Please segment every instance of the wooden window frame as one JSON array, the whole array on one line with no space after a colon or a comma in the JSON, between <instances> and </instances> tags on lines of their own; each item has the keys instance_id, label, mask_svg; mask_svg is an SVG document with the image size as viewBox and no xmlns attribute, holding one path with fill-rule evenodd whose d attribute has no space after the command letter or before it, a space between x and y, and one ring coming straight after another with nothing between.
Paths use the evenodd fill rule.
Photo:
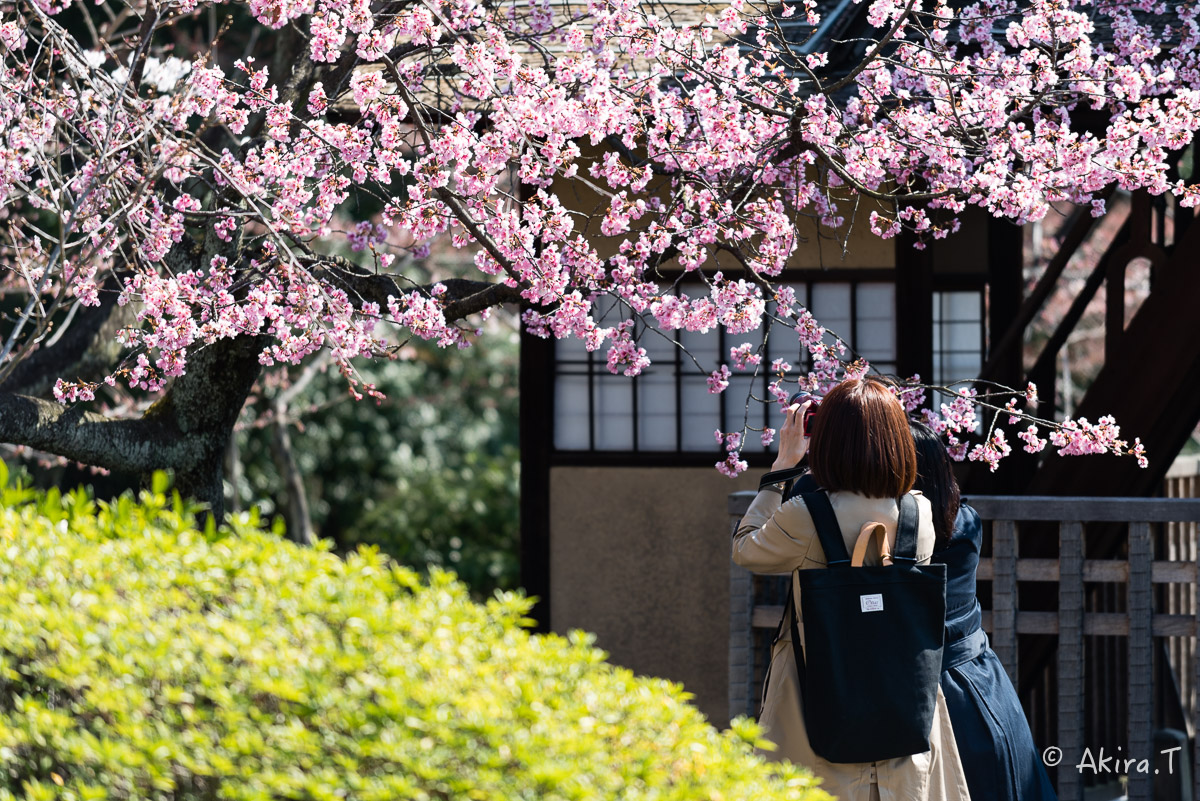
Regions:
<instances>
[{"instance_id":1,"label":"wooden window frame","mask_svg":"<svg viewBox=\"0 0 1200 801\"><path fill-rule=\"evenodd\" d=\"M540 374L551 377L542 389L546 396L542 401L549 430L544 435L549 466L710 466L724 458L725 452L714 440L712 450L688 450L683 447L682 395L683 391L682 354L678 348L674 349L675 450L641 450L639 439L639 406L638 377L628 379L631 393L632 449L596 449L595 377L602 368L603 351L587 353L588 399L588 449L559 449L555 444L555 385L561 374L553 340L545 343L548 360L540 370ZM852 344L858 340L858 286L865 284L896 284L897 273L891 269L850 268L837 270L804 270L786 271L777 279L780 284L806 284L807 297L811 300L813 288L821 284L844 284L850 287L850 328L848 339ZM895 340L896 357L885 363L898 371L901 364L900 295L896 286L894 318L896 325ZM772 456L768 451L745 451L742 456L752 467L769 466ZM726 424L729 400L723 392L719 397L718 418L722 427ZM718 358L727 352L726 331L718 327ZM770 423L770 406L763 404L761 418L752 422L763 427ZM759 378L764 395L771 376L764 370ZM664 276L664 281L673 281L681 277L678 273ZM811 360L806 355L806 367L811 369Z\"/></svg>"}]
</instances>

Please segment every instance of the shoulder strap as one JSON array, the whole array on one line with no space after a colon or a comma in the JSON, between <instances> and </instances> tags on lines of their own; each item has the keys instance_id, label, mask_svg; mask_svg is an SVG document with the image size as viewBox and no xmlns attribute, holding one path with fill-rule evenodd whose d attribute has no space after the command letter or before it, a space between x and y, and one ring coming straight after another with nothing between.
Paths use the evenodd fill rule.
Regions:
<instances>
[{"instance_id":1,"label":"shoulder strap","mask_svg":"<svg viewBox=\"0 0 1200 801\"><path fill-rule=\"evenodd\" d=\"M786 502L792 498L807 492L814 492L820 490L820 487L812 476L810 472L805 472L793 481L791 485L787 490L784 495L783 501Z\"/></svg>"},{"instance_id":2,"label":"shoulder strap","mask_svg":"<svg viewBox=\"0 0 1200 801\"><path fill-rule=\"evenodd\" d=\"M841 529L827 494L824 490L800 494L813 520L815 528L825 554L828 567L836 567L849 566L851 561L841 533Z\"/></svg>"},{"instance_id":3,"label":"shoulder strap","mask_svg":"<svg viewBox=\"0 0 1200 801\"><path fill-rule=\"evenodd\" d=\"M917 533L919 521L919 508L915 497L910 493L906 493L898 500L899 510L899 517L895 549L893 555L895 561L899 562L916 563Z\"/></svg>"}]
</instances>

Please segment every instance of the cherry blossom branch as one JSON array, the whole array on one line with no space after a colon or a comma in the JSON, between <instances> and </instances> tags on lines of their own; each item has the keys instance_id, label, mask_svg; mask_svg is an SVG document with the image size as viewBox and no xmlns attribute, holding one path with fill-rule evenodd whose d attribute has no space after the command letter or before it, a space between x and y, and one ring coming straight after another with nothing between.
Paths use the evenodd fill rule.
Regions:
<instances>
[{"instance_id":1,"label":"cherry blossom branch","mask_svg":"<svg viewBox=\"0 0 1200 801\"><path fill-rule=\"evenodd\" d=\"M828 96L834 94L851 85L874 61L893 40L901 29L908 21L916 4L916 0L908 0L907 4L892 26L877 43L873 43L867 57L861 60L843 77L829 86L824 87L818 86L818 91Z\"/></svg>"}]
</instances>

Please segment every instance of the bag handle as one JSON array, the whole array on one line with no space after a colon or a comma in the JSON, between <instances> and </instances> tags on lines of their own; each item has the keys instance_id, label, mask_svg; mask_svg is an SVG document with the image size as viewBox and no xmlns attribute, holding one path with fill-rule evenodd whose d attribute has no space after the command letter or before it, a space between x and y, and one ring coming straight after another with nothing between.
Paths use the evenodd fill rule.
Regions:
<instances>
[{"instance_id":1,"label":"bag handle","mask_svg":"<svg viewBox=\"0 0 1200 801\"><path fill-rule=\"evenodd\" d=\"M861 529L853 551L851 567L862 567L869 546L874 539L878 538L880 543L879 548L882 566L891 566L893 562L891 543L884 524L876 522L867 522Z\"/></svg>"}]
</instances>

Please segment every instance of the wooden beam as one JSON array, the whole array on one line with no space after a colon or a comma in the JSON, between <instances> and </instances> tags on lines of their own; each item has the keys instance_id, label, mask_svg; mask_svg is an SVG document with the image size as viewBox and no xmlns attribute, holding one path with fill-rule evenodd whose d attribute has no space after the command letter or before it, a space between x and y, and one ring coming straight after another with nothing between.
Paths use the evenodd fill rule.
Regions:
<instances>
[{"instance_id":1,"label":"wooden beam","mask_svg":"<svg viewBox=\"0 0 1200 801\"><path fill-rule=\"evenodd\" d=\"M1128 615L1121 613L1085 613L1083 619L1083 634L1087 636L1128 636L1130 630ZM1152 618L1151 632L1153 637L1194 637L1197 632L1197 619L1190 615L1166 614L1155 614ZM1058 612L1017 612L1016 617L1016 634L1060 634L1060 622ZM778 627L784 608L780 605L761 605L754 608L752 624L755 629L774 629ZM982 614L982 626L987 631L992 632L992 612L985 610Z\"/></svg>"},{"instance_id":2,"label":"wooden beam","mask_svg":"<svg viewBox=\"0 0 1200 801\"><path fill-rule=\"evenodd\" d=\"M1194 741L1193 766L1193 798L1200 798L1200 703L1197 703L1195 711L1195 718L1193 722ZM1195 611L1195 617L1193 621L1197 626L1197 630L1200 631L1200 583L1193 585L1192 592L1193 607ZM1200 687L1200 658L1193 658L1193 686ZM1200 552L1196 556L1200 560Z\"/></svg>"},{"instance_id":3,"label":"wooden beam","mask_svg":"<svg viewBox=\"0 0 1200 801\"><path fill-rule=\"evenodd\" d=\"M1001 348L999 341L1002 332L1007 336L1020 318L1022 310L1024 243L1024 229L1007 220L989 216L987 223L988 238L987 253L988 262L987 341L987 366L992 369L986 378L1014 387L1022 387L1023 371L1022 346ZM1024 335L1017 340L1023 344Z\"/></svg>"},{"instance_id":4,"label":"wooden beam","mask_svg":"<svg viewBox=\"0 0 1200 801\"><path fill-rule=\"evenodd\" d=\"M1084 613L1084 634L1090 636L1128 636L1130 630L1128 614L1123 613ZM1152 620L1152 635L1156 637L1187 637L1196 636L1197 626L1196 619L1190 615L1154 614ZM1018 612L1016 616L1016 633L1021 634L1059 634L1058 612ZM984 611L982 615L984 630L992 630L992 612Z\"/></svg>"},{"instance_id":5,"label":"wooden beam","mask_svg":"<svg viewBox=\"0 0 1200 801\"><path fill-rule=\"evenodd\" d=\"M1084 612L1083 589L1085 565L1083 554L1082 525L1078 522L1061 523L1059 534L1060 560L1055 565L1056 573L1060 573L1058 625L1058 735L1057 744L1064 754L1082 754L1084 732L1084 696L1080 690L1084 685ZM1082 777L1078 771L1068 768L1058 772L1057 781L1058 796L1063 801L1083 801ZM1018 564L1018 579L1020 579L1020 564Z\"/></svg>"},{"instance_id":6,"label":"wooden beam","mask_svg":"<svg viewBox=\"0 0 1200 801\"><path fill-rule=\"evenodd\" d=\"M1038 313L1057 285L1058 280L1068 262L1096 224L1096 219L1091 216L1089 207L1079 207L1065 226L1067 231L1058 249L1030 294L1025 298L1018 312L995 346L989 350L989 358L980 373L980 378L993 379L1009 358L1007 354L1014 351L1020 353L1024 338L1025 329ZM1101 197L1105 199L1112 194L1115 184L1104 190Z\"/></svg>"},{"instance_id":7,"label":"wooden beam","mask_svg":"<svg viewBox=\"0 0 1200 801\"><path fill-rule=\"evenodd\" d=\"M1029 487L1037 494L1116 496L1149 496L1155 493L1172 459L1200 421L1200 339L1196 335L1195 297L1200 297L1200 272L1195 269L1196 254L1200 252L1200 226L1192 224L1178 237L1166 269L1156 270L1152 290L1125 329L1116 358L1107 360L1074 413L1093 421L1105 414L1113 414L1122 425L1125 438L1140 437L1150 455L1150 468L1141 470L1133 459L1093 455L1079 460L1047 455ZM1139 386L1138 392L1129 392L1129 386Z\"/></svg>"},{"instance_id":8,"label":"wooden beam","mask_svg":"<svg viewBox=\"0 0 1200 801\"><path fill-rule=\"evenodd\" d=\"M1018 686L1018 665L1017 634L1015 622L1018 598L1017 591L1016 566L1018 546L1014 521L1008 520L997 520L993 527L993 580L992 584L993 648L1013 683L1014 687Z\"/></svg>"},{"instance_id":9,"label":"wooden beam","mask_svg":"<svg viewBox=\"0 0 1200 801\"><path fill-rule=\"evenodd\" d=\"M1125 245L1130 239L1130 223L1127 218L1108 248L1101 257L1049 339L1045 343L1029 373L1032 376L1044 374L1054 374L1059 352L1080 321L1099 288L1104 283L1115 252ZM1043 396L1043 400L1051 400L1054 393L1047 393L1048 387L1039 387Z\"/></svg>"},{"instance_id":10,"label":"wooden beam","mask_svg":"<svg viewBox=\"0 0 1200 801\"><path fill-rule=\"evenodd\" d=\"M1088 560L1083 563L1083 582L1096 582L1125 583L1129 577L1129 566L1126 561L1110 560ZM1154 561L1151 565L1151 580L1153 584L1184 583L1189 584L1197 581L1197 568L1194 562ZM1049 559L1020 559L1017 563L1017 581L1059 582L1061 572L1059 560ZM978 580L991 580L993 576L992 559L985 558L980 560L977 575Z\"/></svg>"},{"instance_id":11,"label":"wooden beam","mask_svg":"<svg viewBox=\"0 0 1200 801\"><path fill-rule=\"evenodd\" d=\"M963 499L972 505L984 520L1042 521L1127 522L1142 520L1149 522L1200 522L1200 499L1054 496L994 496L974 495ZM756 494L753 490L733 493L728 496L727 509L730 515L740 516L745 513Z\"/></svg>"},{"instance_id":12,"label":"wooden beam","mask_svg":"<svg viewBox=\"0 0 1200 801\"><path fill-rule=\"evenodd\" d=\"M1153 720L1154 712L1153 691L1154 659L1152 627L1154 622L1151 575L1151 563L1153 556L1153 543L1149 523L1136 521L1130 525L1128 546L1129 552L1129 581L1127 597L1129 632L1127 645L1129 686L1128 701L1128 754L1133 755L1149 755L1153 753ZM1130 798L1150 798L1152 794L1152 776L1146 773L1134 772L1128 775Z\"/></svg>"},{"instance_id":13,"label":"wooden beam","mask_svg":"<svg viewBox=\"0 0 1200 801\"><path fill-rule=\"evenodd\" d=\"M1200 499L1129 498L1119 497L1078 497L1032 496L973 496L966 499L985 520L989 519L1100 522L1130 522L1140 520L1150 522L1200 522Z\"/></svg>"}]
</instances>

